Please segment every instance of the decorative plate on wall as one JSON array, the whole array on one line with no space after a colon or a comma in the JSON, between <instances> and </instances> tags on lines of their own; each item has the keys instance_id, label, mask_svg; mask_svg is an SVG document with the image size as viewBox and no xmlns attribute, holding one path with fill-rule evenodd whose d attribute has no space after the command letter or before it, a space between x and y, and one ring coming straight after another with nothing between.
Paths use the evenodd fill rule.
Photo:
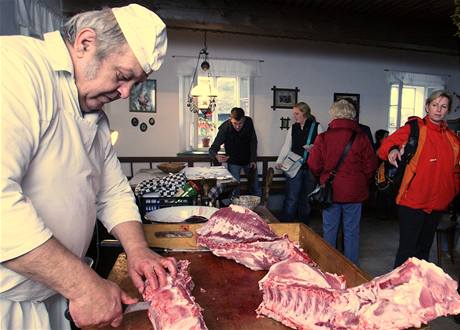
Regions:
<instances>
[{"instance_id":1,"label":"decorative plate on wall","mask_svg":"<svg viewBox=\"0 0 460 330\"><path fill-rule=\"evenodd\" d=\"M153 126L155 123L155 119L152 117L150 117L149 120L149 124Z\"/></svg>"},{"instance_id":2,"label":"decorative plate on wall","mask_svg":"<svg viewBox=\"0 0 460 330\"><path fill-rule=\"evenodd\" d=\"M140 129L143 133L144 132L146 131L148 127L146 123L142 122L140 125Z\"/></svg>"},{"instance_id":3,"label":"decorative plate on wall","mask_svg":"<svg viewBox=\"0 0 460 330\"><path fill-rule=\"evenodd\" d=\"M134 116L131 120L132 127L133 126L135 127L138 126L139 122L139 120L135 117Z\"/></svg>"}]
</instances>

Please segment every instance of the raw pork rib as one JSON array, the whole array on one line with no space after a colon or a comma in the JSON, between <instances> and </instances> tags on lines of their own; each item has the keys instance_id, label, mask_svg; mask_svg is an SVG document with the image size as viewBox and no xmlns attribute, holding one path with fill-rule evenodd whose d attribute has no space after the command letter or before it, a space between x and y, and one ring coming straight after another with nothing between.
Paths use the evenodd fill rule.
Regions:
<instances>
[{"instance_id":1,"label":"raw pork rib","mask_svg":"<svg viewBox=\"0 0 460 330\"><path fill-rule=\"evenodd\" d=\"M460 313L460 297L457 292L457 284L438 267L431 263L413 257L391 272L359 286L348 289L343 289L332 274L323 274L319 269L294 260L286 260L272 266L269 272L258 284L263 292L263 301L257 310L258 315L265 315L275 319L292 328L301 329L401 329L419 326L441 316Z\"/></svg>"},{"instance_id":2,"label":"raw pork rib","mask_svg":"<svg viewBox=\"0 0 460 330\"><path fill-rule=\"evenodd\" d=\"M273 264L288 258L293 258L313 265L314 263L307 255L294 245L287 237L278 237L269 227L257 214L246 208L235 205L230 205L229 207L221 209L214 213L206 225L197 230L198 237L197 242L201 245L209 248L213 254L234 260L253 270L268 270Z\"/></svg>"},{"instance_id":3,"label":"raw pork rib","mask_svg":"<svg viewBox=\"0 0 460 330\"><path fill-rule=\"evenodd\" d=\"M148 313L149 318L155 330L161 330L165 329L172 330L202 330L207 329L201 311L201 307L195 302L191 292L193 288L193 282L187 270L190 262L186 260L180 260L177 264L177 277L174 279L168 275L168 284L161 288L155 290L147 285L143 296L145 301L150 302L150 307Z\"/></svg>"}]
</instances>

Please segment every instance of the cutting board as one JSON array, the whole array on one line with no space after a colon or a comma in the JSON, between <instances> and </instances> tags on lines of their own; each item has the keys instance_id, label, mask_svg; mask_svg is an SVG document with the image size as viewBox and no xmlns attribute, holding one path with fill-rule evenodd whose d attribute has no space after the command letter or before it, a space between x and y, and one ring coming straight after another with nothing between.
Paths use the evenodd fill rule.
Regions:
<instances>
[{"instance_id":1,"label":"cutting board","mask_svg":"<svg viewBox=\"0 0 460 330\"><path fill-rule=\"evenodd\" d=\"M268 318L256 318L256 309L262 301L262 294L258 288L258 281L265 275L267 271L253 271L230 260L216 257L209 252L189 252L185 253L168 253L167 256L172 256L179 260L184 259L191 261L189 271L196 286L192 292L197 303L204 309L203 314L206 324L210 330L237 330L262 329L266 330L279 329L289 329L280 323ZM126 254L121 254L113 268L109 279L118 284L131 295L140 297L128 276L126 268ZM145 310L126 314L120 329L131 329L142 330L153 329ZM107 327L103 329L114 329Z\"/></svg>"}]
</instances>

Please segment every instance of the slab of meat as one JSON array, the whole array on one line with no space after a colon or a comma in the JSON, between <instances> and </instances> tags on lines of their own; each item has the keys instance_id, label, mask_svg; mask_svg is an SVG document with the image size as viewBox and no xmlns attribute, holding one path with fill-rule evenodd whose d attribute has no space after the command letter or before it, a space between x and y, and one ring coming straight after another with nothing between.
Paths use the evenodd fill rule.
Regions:
<instances>
[{"instance_id":1,"label":"slab of meat","mask_svg":"<svg viewBox=\"0 0 460 330\"><path fill-rule=\"evenodd\" d=\"M155 330L161 330L165 329L172 330L202 330L207 329L201 311L201 307L195 302L191 292L193 288L193 283L187 269L190 263L188 260L180 260L177 264L178 270L177 277L174 279L168 275L168 284L162 288L154 289L147 285L143 295L144 300L150 302L150 307L148 312L148 316Z\"/></svg>"},{"instance_id":2,"label":"slab of meat","mask_svg":"<svg viewBox=\"0 0 460 330\"><path fill-rule=\"evenodd\" d=\"M263 293L263 301L257 310L258 315L264 315L275 319L290 327L297 329L400 329L420 326L440 316L460 313L460 297L457 292L457 283L435 265L412 257L398 268L389 273L357 287L346 289L342 287L339 279L333 275L322 273L319 269L295 260L287 260L271 266L269 273L258 283Z\"/></svg>"},{"instance_id":3,"label":"slab of meat","mask_svg":"<svg viewBox=\"0 0 460 330\"><path fill-rule=\"evenodd\" d=\"M303 252L292 242L286 236L282 237L278 237L263 220L257 214L246 208L235 205L230 205L229 207L221 209L214 213L206 225L197 230L198 237L197 242L202 246L208 247L214 255L225 257L236 261L253 270L267 270L275 263L288 258L293 258L298 260L302 260L307 263L314 264L307 254Z\"/></svg>"}]
</instances>

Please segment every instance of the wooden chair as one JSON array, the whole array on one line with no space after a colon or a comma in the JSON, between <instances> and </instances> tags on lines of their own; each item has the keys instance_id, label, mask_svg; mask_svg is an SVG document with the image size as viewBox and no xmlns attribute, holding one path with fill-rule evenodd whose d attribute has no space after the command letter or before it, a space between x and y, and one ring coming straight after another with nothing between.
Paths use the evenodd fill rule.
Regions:
<instances>
[{"instance_id":1,"label":"wooden chair","mask_svg":"<svg viewBox=\"0 0 460 330\"><path fill-rule=\"evenodd\" d=\"M269 196L270 192L270 188L273 180L274 174L274 169L271 167L269 167L264 181L264 185L262 195L262 199L261 201L264 206L267 207L268 205Z\"/></svg>"},{"instance_id":2,"label":"wooden chair","mask_svg":"<svg viewBox=\"0 0 460 330\"><path fill-rule=\"evenodd\" d=\"M448 214L442 217L441 217L440 221L436 230L436 234L437 260L438 265L441 265L442 261L442 235L444 232L447 236L448 242L448 253L450 254L451 262L454 263L454 244L455 232L457 224L457 218L455 213L453 214Z\"/></svg>"}]
</instances>

